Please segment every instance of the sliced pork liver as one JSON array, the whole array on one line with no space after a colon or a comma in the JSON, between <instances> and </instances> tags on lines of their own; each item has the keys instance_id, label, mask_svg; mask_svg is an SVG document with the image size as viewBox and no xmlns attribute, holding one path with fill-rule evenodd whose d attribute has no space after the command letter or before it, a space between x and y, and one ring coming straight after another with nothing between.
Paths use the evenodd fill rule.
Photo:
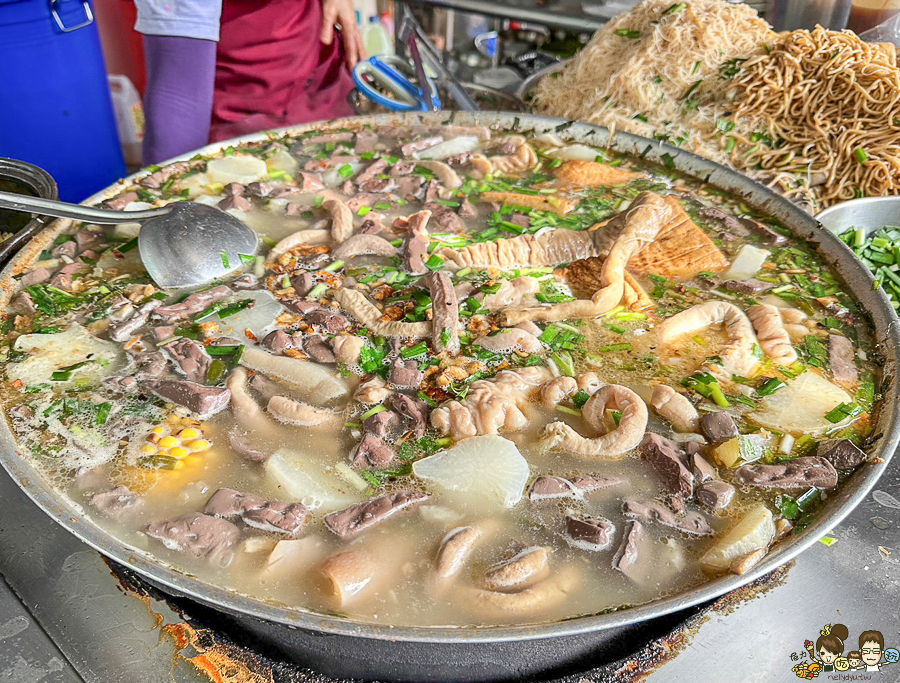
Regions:
<instances>
[{"instance_id":1,"label":"sliced pork liver","mask_svg":"<svg viewBox=\"0 0 900 683\"><path fill-rule=\"evenodd\" d=\"M141 327L145 324L152 312L161 306L161 302L157 300L152 300L142 305L127 319L119 323L110 324L108 333L111 340L118 342L123 342L128 340Z\"/></svg>"},{"instance_id":2,"label":"sliced pork liver","mask_svg":"<svg viewBox=\"0 0 900 683\"><path fill-rule=\"evenodd\" d=\"M637 519L645 523L658 523L692 535L705 536L713 534L713 530L704 516L697 512L685 511L681 514L677 514L658 501L647 501L625 500L623 504L623 513L625 517Z\"/></svg>"},{"instance_id":3,"label":"sliced pork liver","mask_svg":"<svg viewBox=\"0 0 900 683\"><path fill-rule=\"evenodd\" d=\"M260 345L275 355L283 355L287 349L293 348L293 343L291 337L283 330L279 329L273 331L268 334L260 341Z\"/></svg>"},{"instance_id":4,"label":"sliced pork liver","mask_svg":"<svg viewBox=\"0 0 900 683\"><path fill-rule=\"evenodd\" d=\"M321 335L311 334L313 335L306 335L303 339L303 350L311 359L319 363L328 364L332 364L336 362L335 356L333 350Z\"/></svg>"},{"instance_id":5,"label":"sliced pork liver","mask_svg":"<svg viewBox=\"0 0 900 683\"><path fill-rule=\"evenodd\" d=\"M657 434L648 431L638 448L644 459L649 460L662 477L666 490L670 493L690 498L693 490L693 476L684 463L676 443Z\"/></svg>"},{"instance_id":6,"label":"sliced pork liver","mask_svg":"<svg viewBox=\"0 0 900 683\"><path fill-rule=\"evenodd\" d=\"M718 479L718 470L712 465L699 453L693 453L690 458L693 473L697 482L703 482L714 479Z\"/></svg>"},{"instance_id":7,"label":"sliced pork liver","mask_svg":"<svg viewBox=\"0 0 900 683\"><path fill-rule=\"evenodd\" d=\"M713 442L722 442L736 437L740 434L732 415L722 411L705 414L701 419L700 423L701 429L708 439Z\"/></svg>"},{"instance_id":8,"label":"sliced pork liver","mask_svg":"<svg viewBox=\"0 0 900 683\"><path fill-rule=\"evenodd\" d=\"M396 432L399 426L399 416L395 413L391 411L382 411L367 418L363 423L363 428L366 433L371 434L382 440L393 440L396 436Z\"/></svg>"},{"instance_id":9,"label":"sliced pork liver","mask_svg":"<svg viewBox=\"0 0 900 683\"><path fill-rule=\"evenodd\" d=\"M635 520L627 522L621 543L611 565L632 580L638 583L643 583L644 577L640 569L647 543L646 533L641 522Z\"/></svg>"},{"instance_id":10,"label":"sliced pork liver","mask_svg":"<svg viewBox=\"0 0 900 683\"><path fill-rule=\"evenodd\" d=\"M842 440L831 440L819 442L817 449L817 456L822 457L829 461L836 469L841 470L852 469L863 463L867 458L867 454L849 440L844 439Z\"/></svg>"},{"instance_id":11,"label":"sliced pork liver","mask_svg":"<svg viewBox=\"0 0 900 683\"><path fill-rule=\"evenodd\" d=\"M407 390L418 389L425 375L418 368L418 362L414 360L405 360L398 358L393 361L388 381L395 388L401 390Z\"/></svg>"},{"instance_id":12,"label":"sliced pork liver","mask_svg":"<svg viewBox=\"0 0 900 683\"><path fill-rule=\"evenodd\" d=\"M574 547L585 550L598 551L606 549L611 543L615 529L615 525L607 519L567 515L566 520L566 540Z\"/></svg>"},{"instance_id":13,"label":"sliced pork liver","mask_svg":"<svg viewBox=\"0 0 900 683\"><path fill-rule=\"evenodd\" d=\"M193 382L200 383L205 381L212 359L206 352L203 346L191 339L183 337L163 346L164 350L177 365L187 378Z\"/></svg>"},{"instance_id":14,"label":"sliced pork liver","mask_svg":"<svg viewBox=\"0 0 900 683\"><path fill-rule=\"evenodd\" d=\"M205 419L220 412L228 406L232 393L226 388L210 387L187 381L177 380L146 380L143 385L152 393L165 400L184 406L201 419Z\"/></svg>"},{"instance_id":15,"label":"sliced pork liver","mask_svg":"<svg viewBox=\"0 0 900 683\"><path fill-rule=\"evenodd\" d=\"M198 513L189 513L175 518L150 524L145 530L148 535L160 541L169 549L187 553L195 557L213 557L219 555L237 542L241 533L237 526L224 519Z\"/></svg>"},{"instance_id":16,"label":"sliced pork liver","mask_svg":"<svg viewBox=\"0 0 900 683\"><path fill-rule=\"evenodd\" d=\"M376 436L372 434L366 434L351 454L350 458L352 463L360 467L383 467L390 463L395 457L395 453L393 449L387 445Z\"/></svg>"},{"instance_id":17,"label":"sliced pork liver","mask_svg":"<svg viewBox=\"0 0 900 683\"><path fill-rule=\"evenodd\" d=\"M232 449L245 459L254 462L264 462L270 457L271 453L255 447L254 442L250 437L236 428L232 428L227 435L229 443Z\"/></svg>"},{"instance_id":18,"label":"sliced pork liver","mask_svg":"<svg viewBox=\"0 0 900 683\"><path fill-rule=\"evenodd\" d=\"M402 510L425 501L429 496L417 492L407 491L398 491L392 493L388 493L350 507L344 510L330 514L325 517L325 524L333 532L342 538L350 538L373 526L387 519Z\"/></svg>"},{"instance_id":19,"label":"sliced pork liver","mask_svg":"<svg viewBox=\"0 0 900 683\"><path fill-rule=\"evenodd\" d=\"M204 510L205 514L229 519L239 517L249 526L265 531L291 534L295 534L302 529L308 512L306 507L299 503L289 503L281 501L267 501L255 495L242 493L232 489L221 488L208 501Z\"/></svg>"},{"instance_id":20,"label":"sliced pork liver","mask_svg":"<svg viewBox=\"0 0 900 683\"><path fill-rule=\"evenodd\" d=\"M124 486L119 486L111 490L97 493L90 497L90 503L101 512L107 516L114 519L118 519L137 507L142 503L142 499L137 495Z\"/></svg>"},{"instance_id":21,"label":"sliced pork liver","mask_svg":"<svg viewBox=\"0 0 900 683\"><path fill-rule=\"evenodd\" d=\"M836 382L857 382L859 375L855 362L856 353L851 340L846 337L832 333L829 337L829 361L831 372Z\"/></svg>"},{"instance_id":22,"label":"sliced pork liver","mask_svg":"<svg viewBox=\"0 0 900 683\"><path fill-rule=\"evenodd\" d=\"M445 272L434 272L430 279L430 292L432 300L432 326L433 332L432 345L437 353L445 351L456 353L460 350L459 333L459 319L458 298L449 274Z\"/></svg>"},{"instance_id":23,"label":"sliced pork liver","mask_svg":"<svg viewBox=\"0 0 900 683\"><path fill-rule=\"evenodd\" d=\"M759 487L774 488L805 488L814 487L827 489L836 486L838 482L837 472L832 464L823 457L809 456L773 465L744 465L736 469L734 473L734 479L739 484Z\"/></svg>"},{"instance_id":24,"label":"sliced pork liver","mask_svg":"<svg viewBox=\"0 0 900 683\"><path fill-rule=\"evenodd\" d=\"M153 319L171 323L188 318L206 309L212 304L222 300L232 294L232 290L227 285L220 285L211 289L191 294L182 302L159 307L152 314Z\"/></svg>"},{"instance_id":25,"label":"sliced pork liver","mask_svg":"<svg viewBox=\"0 0 900 683\"><path fill-rule=\"evenodd\" d=\"M721 510L727 508L733 500L735 493L735 488L731 485L725 482L717 480L704 481L697 489L696 494L697 501L702 505L715 511Z\"/></svg>"},{"instance_id":26,"label":"sliced pork liver","mask_svg":"<svg viewBox=\"0 0 900 683\"><path fill-rule=\"evenodd\" d=\"M427 427L429 411L428 406L421 399L402 394L396 393L387 398L385 402L399 417L401 426L404 431L412 431L416 439L423 438Z\"/></svg>"},{"instance_id":27,"label":"sliced pork liver","mask_svg":"<svg viewBox=\"0 0 900 683\"><path fill-rule=\"evenodd\" d=\"M574 477L570 480L556 476L545 475L537 478L534 482L529 492L529 500L535 501L564 498L581 499L585 493L597 490L621 485L627 481L623 478L617 477L602 477L582 476Z\"/></svg>"}]
</instances>

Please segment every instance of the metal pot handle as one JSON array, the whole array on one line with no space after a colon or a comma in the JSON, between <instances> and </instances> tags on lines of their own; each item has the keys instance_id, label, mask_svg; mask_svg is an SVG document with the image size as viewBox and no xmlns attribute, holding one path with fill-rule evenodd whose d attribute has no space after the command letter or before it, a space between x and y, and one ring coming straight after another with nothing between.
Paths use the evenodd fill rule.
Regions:
<instances>
[{"instance_id":1,"label":"metal pot handle","mask_svg":"<svg viewBox=\"0 0 900 683\"><path fill-rule=\"evenodd\" d=\"M65 26L57 11L57 5L60 0L50 0L50 7L51 13L60 31L64 33L72 32L90 25L94 22L94 16L90 6L87 0L82 0L82 2L86 17L85 21L79 24L69 27Z\"/></svg>"}]
</instances>

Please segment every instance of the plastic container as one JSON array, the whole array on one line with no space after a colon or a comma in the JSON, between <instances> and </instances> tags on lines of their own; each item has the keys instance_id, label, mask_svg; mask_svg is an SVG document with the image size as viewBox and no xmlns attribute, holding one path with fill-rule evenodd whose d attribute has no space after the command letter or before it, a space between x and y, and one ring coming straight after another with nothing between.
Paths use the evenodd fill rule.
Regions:
<instances>
[{"instance_id":1,"label":"plastic container","mask_svg":"<svg viewBox=\"0 0 900 683\"><path fill-rule=\"evenodd\" d=\"M111 93L119 140L121 145L127 166L136 170L141 165L142 145L144 134L144 113L140 96L137 89L127 75L109 75L108 79Z\"/></svg>"},{"instance_id":2,"label":"plastic container","mask_svg":"<svg viewBox=\"0 0 900 683\"><path fill-rule=\"evenodd\" d=\"M92 6L85 0L0 0L0 61L2 65L4 106L0 107L0 155L32 162L47 170L57 181L61 200L80 201L125 175L125 164L118 138L104 62Z\"/></svg>"},{"instance_id":3,"label":"plastic container","mask_svg":"<svg viewBox=\"0 0 900 683\"><path fill-rule=\"evenodd\" d=\"M390 54L394 54L393 42L385 27L381 24L378 16L371 16L363 34L364 45L368 56L372 56Z\"/></svg>"},{"instance_id":4,"label":"plastic container","mask_svg":"<svg viewBox=\"0 0 900 683\"><path fill-rule=\"evenodd\" d=\"M900 0L852 0L847 28L859 33L863 32L881 24L900 12Z\"/></svg>"},{"instance_id":5,"label":"plastic container","mask_svg":"<svg viewBox=\"0 0 900 683\"><path fill-rule=\"evenodd\" d=\"M840 30L846 26L850 9L851 0L769 0L768 20L774 27L778 31L804 29L813 29L816 25L820 25L827 29Z\"/></svg>"}]
</instances>

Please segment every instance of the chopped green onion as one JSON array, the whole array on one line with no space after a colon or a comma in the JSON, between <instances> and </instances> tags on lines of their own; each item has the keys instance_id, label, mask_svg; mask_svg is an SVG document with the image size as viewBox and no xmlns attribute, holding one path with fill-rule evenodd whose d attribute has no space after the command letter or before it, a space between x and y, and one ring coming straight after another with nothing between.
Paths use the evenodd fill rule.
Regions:
<instances>
[{"instance_id":1,"label":"chopped green onion","mask_svg":"<svg viewBox=\"0 0 900 683\"><path fill-rule=\"evenodd\" d=\"M615 32L616 35L627 38L632 39L637 39L641 37L641 33L638 31L630 29L617 29Z\"/></svg>"},{"instance_id":2,"label":"chopped green onion","mask_svg":"<svg viewBox=\"0 0 900 683\"><path fill-rule=\"evenodd\" d=\"M345 179L350 177L355 172L350 164L345 164L339 168L337 172Z\"/></svg>"},{"instance_id":3,"label":"chopped green onion","mask_svg":"<svg viewBox=\"0 0 900 683\"><path fill-rule=\"evenodd\" d=\"M306 294L307 298L313 298L311 299L320 298L328 289L328 285L325 283L318 283Z\"/></svg>"},{"instance_id":4,"label":"chopped green onion","mask_svg":"<svg viewBox=\"0 0 900 683\"><path fill-rule=\"evenodd\" d=\"M386 406L382 405L375 406L364 413L359 418L361 422L363 422L370 417L387 410Z\"/></svg>"},{"instance_id":5,"label":"chopped green onion","mask_svg":"<svg viewBox=\"0 0 900 683\"><path fill-rule=\"evenodd\" d=\"M861 147L857 147L853 152L854 157L858 163L863 164L868 161L869 157L865 149Z\"/></svg>"},{"instance_id":6,"label":"chopped green onion","mask_svg":"<svg viewBox=\"0 0 900 683\"><path fill-rule=\"evenodd\" d=\"M400 354L402 358L407 359L422 355L427 352L427 347L424 342L420 342L414 346L405 348L406 349L401 350Z\"/></svg>"},{"instance_id":7,"label":"chopped green onion","mask_svg":"<svg viewBox=\"0 0 900 683\"><path fill-rule=\"evenodd\" d=\"M214 359L210 364L206 375L205 382L209 386L217 384L225 374L227 368L224 362L218 359Z\"/></svg>"},{"instance_id":8,"label":"chopped green onion","mask_svg":"<svg viewBox=\"0 0 900 683\"><path fill-rule=\"evenodd\" d=\"M850 402L852 403L842 403L826 414L825 419L834 424L839 423L847 419L856 417L862 413L862 409L858 404Z\"/></svg>"},{"instance_id":9,"label":"chopped green onion","mask_svg":"<svg viewBox=\"0 0 900 683\"><path fill-rule=\"evenodd\" d=\"M106 423L110 413L112 406L112 404L108 402L103 402L98 407L97 414L95 420L95 424L102 425Z\"/></svg>"},{"instance_id":10,"label":"chopped green onion","mask_svg":"<svg viewBox=\"0 0 900 683\"><path fill-rule=\"evenodd\" d=\"M224 269L230 269L230 260L227 252L223 250L221 253L221 258Z\"/></svg>"},{"instance_id":11,"label":"chopped green onion","mask_svg":"<svg viewBox=\"0 0 900 683\"><path fill-rule=\"evenodd\" d=\"M776 391L786 386L786 383L776 378L769 378L757 388L756 393L760 396L768 396L772 394Z\"/></svg>"}]
</instances>

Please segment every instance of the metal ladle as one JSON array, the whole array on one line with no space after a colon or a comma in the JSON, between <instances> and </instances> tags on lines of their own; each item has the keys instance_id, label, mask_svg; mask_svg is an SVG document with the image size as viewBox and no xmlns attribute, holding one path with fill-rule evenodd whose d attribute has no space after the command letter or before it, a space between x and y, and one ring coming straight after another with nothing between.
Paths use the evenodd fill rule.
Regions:
<instances>
[{"instance_id":1,"label":"metal ladle","mask_svg":"<svg viewBox=\"0 0 900 683\"><path fill-rule=\"evenodd\" d=\"M0 191L0 208L23 212L102 224L143 223L138 238L138 248L143 265L154 282L163 289L196 287L228 274L241 267L244 258L255 254L259 241L257 233L235 217L215 207L189 202L178 202L163 207L138 211L121 211L91 207Z\"/></svg>"}]
</instances>

